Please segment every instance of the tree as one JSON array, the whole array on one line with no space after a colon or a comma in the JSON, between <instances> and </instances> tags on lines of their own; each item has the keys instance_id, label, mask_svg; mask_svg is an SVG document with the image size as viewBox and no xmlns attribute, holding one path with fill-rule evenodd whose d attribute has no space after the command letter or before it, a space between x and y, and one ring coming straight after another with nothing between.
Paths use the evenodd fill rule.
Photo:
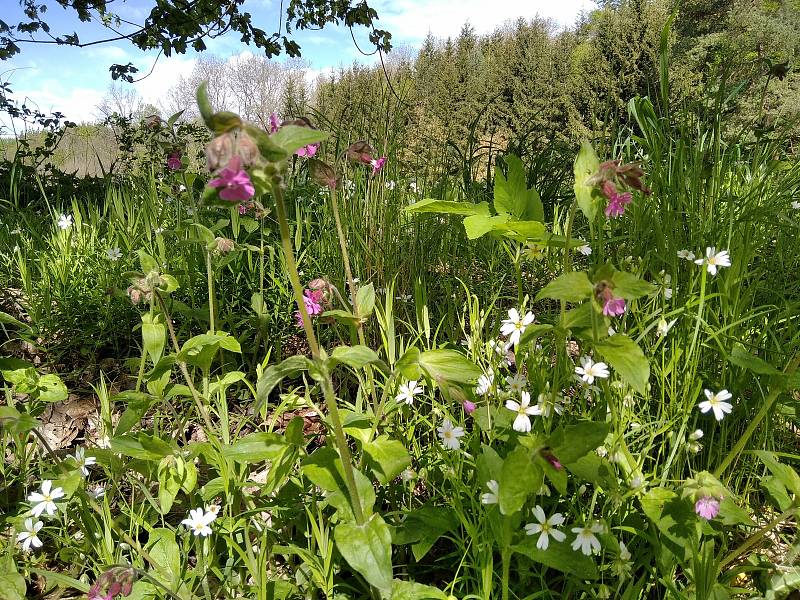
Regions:
<instances>
[{"instance_id":1,"label":"tree","mask_svg":"<svg viewBox=\"0 0 800 600\"><path fill-rule=\"evenodd\" d=\"M358 25L370 28L369 40L378 48L384 51L391 50L391 34L373 26L379 15L363 0L289 0L285 15L278 15L279 30L270 35L253 24L251 14L243 10L244 0L151 0L153 5L146 19L141 23L134 23L123 19L111 11L113 0L18 0L27 20L12 25L0 19L0 60L6 60L21 52L21 45L33 43L83 47L126 40L141 50L155 50L167 57L174 53L183 54L191 47L198 53L206 49L205 39L213 39L231 31L239 33L243 42L263 49L265 56L270 58L284 52L293 58L301 55L300 45L290 37L294 29L319 29L328 24L343 24L351 28ZM77 33L54 33L45 19L48 8L58 6L74 12L80 21L101 23L110 32L108 37L89 41L80 39ZM125 65L115 64L110 67L113 79L122 79L130 82L138 70L131 62Z\"/></svg>"}]
</instances>

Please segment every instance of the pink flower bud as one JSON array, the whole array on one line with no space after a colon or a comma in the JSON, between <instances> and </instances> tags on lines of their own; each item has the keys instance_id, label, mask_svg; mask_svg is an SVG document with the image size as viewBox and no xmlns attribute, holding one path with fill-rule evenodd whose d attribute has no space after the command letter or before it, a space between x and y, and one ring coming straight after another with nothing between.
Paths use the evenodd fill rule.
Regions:
<instances>
[{"instance_id":1,"label":"pink flower bud","mask_svg":"<svg viewBox=\"0 0 800 600\"><path fill-rule=\"evenodd\" d=\"M702 518L706 520L714 519L718 515L720 508L720 501L710 496L703 496L695 503L695 512Z\"/></svg>"},{"instance_id":2,"label":"pink flower bud","mask_svg":"<svg viewBox=\"0 0 800 600\"><path fill-rule=\"evenodd\" d=\"M476 408L476 404L468 400L464 400L463 404L462 405L464 410L467 414L471 414Z\"/></svg>"}]
</instances>

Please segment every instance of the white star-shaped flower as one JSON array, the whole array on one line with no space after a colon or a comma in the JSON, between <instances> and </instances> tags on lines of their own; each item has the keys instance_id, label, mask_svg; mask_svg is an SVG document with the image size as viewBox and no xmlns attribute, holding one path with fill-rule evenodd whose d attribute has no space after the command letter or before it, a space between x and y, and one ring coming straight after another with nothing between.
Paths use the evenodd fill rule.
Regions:
<instances>
[{"instance_id":1,"label":"white star-shaped flower","mask_svg":"<svg viewBox=\"0 0 800 600\"><path fill-rule=\"evenodd\" d=\"M482 375L478 378L477 385L474 390L476 395L481 395L490 394L494 379L494 373L488 373Z\"/></svg>"},{"instance_id":2,"label":"white star-shaped flower","mask_svg":"<svg viewBox=\"0 0 800 600\"><path fill-rule=\"evenodd\" d=\"M580 246L577 248L578 252L584 255L584 256L588 256L592 254L592 248L587 244L583 244L585 245Z\"/></svg>"},{"instance_id":3,"label":"white star-shaped flower","mask_svg":"<svg viewBox=\"0 0 800 600\"><path fill-rule=\"evenodd\" d=\"M694 262L699 265L706 264L708 273L712 275L716 275L718 268L731 266L730 256L727 250L724 250L717 252L715 247L707 247L706 252L706 257L697 259Z\"/></svg>"},{"instance_id":4,"label":"white star-shaped flower","mask_svg":"<svg viewBox=\"0 0 800 600\"><path fill-rule=\"evenodd\" d=\"M513 400L508 400L505 405L507 409L517 413L513 426L514 430L521 433L526 433L530 432L531 428L530 416L536 414L536 407L530 406L530 393L524 390L521 394L521 402L517 402Z\"/></svg>"},{"instance_id":5,"label":"white star-shaped flower","mask_svg":"<svg viewBox=\"0 0 800 600\"><path fill-rule=\"evenodd\" d=\"M732 404L726 401L733 397L726 389L713 393L707 389L703 389L707 400L700 402L698 406L703 414L712 411L717 421L721 421L727 413L732 412Z\"/></svg>"},{"instance_id":6,"label":"white star-shaped flower","mask_svg":"<svg viewBox=\"0 0 800 600\"><path fill-rule=\"evenodd\" d=\"M205 511L201 508L200 508L190 510L189 517L181 521L181 523L187 526L192 531L195 536L211 536L212 530L209 525L216 517L216 515Z\"/></svg>"},{"instance_id":7,"label":"white star-shaped flower","mask_svg":"<svg viewBox=\"0 0 800 600\"><path fill-rule=\"evenodd\" d=\"M531 535L540 534L536 546L542 550L547 550L549 546L549 536L561 543L565 539L567 534L555 528L564 523L564 516L560 513L555 513L549 518L547 518L541 506L537 505L532 512L539 523L529 523L524 526L527 535Z\"/></svg>"},{"instance_id":8,"label":"white star-shaped flower","mask_svg":"<svg viewBox=\"0 0 800 600\"><path fill-rule=\"evenodd\" d=\"M25 530L19 533L17 537L17 542L21 544L23 551L28 552L33 548L39 548L43 545L41 541L38 537L38 533L43 526L42 522L38 520L34 522L32 518L27 518L24 523Z\"/></svg>"},{"instance_id":9,"label":"white star-shaped flower","mask_svg":"<svg viewBox=\"0 0 800 600\"><path fill-rule=\"evenodd\" d=\"M460 446L459 438L464 435L464 429L461 427L455 427L449 419L445 419L440 427L437 428L438 434L442 441L442 444L447 448L451 450L457 450Z\"/></svg>"},{"instance_id":10,"label":"white star-shaped flower","mask_svg":"<svg viewBox=\"0 0 800 600\"><path fill-rule=\"evenodd\" d=\"M682 259L690 261L694 261L695 259L695 253L689 250L684 249L677 252L677 256Z\"/></svg>"},{"instance_id":11,"label":"white star-shaped flower","mask_svg":"<svg viewBox=\"0 0 800 600\"><path fill-rule=\"evenodd\" d=\"M63 230L69 229L73 224L73 219L72 215L61 214L57 223L58 227Z\"/></svg>"},{"instance_id":12,"label":"white star-shaped flower","mask_svg":"<svg viewBox=\"0 0 800 600\"><path fill-rule=\"evenodd\" d=\"M522 393L526 388L528 383L527 378L523 375L518 373L514 375L506 377L506 381L509 387L509 392L513 395L517 395Z\"/></svg>"},{"instance_id":13,"label":"white star-shaped flower","mask_svg":"<svg viewBox=\"0 0 800 600\"><path fill-rule=\"evenodd\" d=\"M530 311L526 313L524 317L520 316L516 308L511 308L508 312L509 318L502 321L501 329L501 333L509 338L508 340L511 345L518 344L521 336L525 330L534 320L534 314Z\"/></svg>"},{"instance_id":14,"label":"white star-shaped flower","mask_svg":"<svg viewBox=\"0 0 800 600\"><path fill-rule=\"evenodd\" d=\"M564 408L562 403L563 399L563 395L559 392L555 393L555 399L552 392L548 389L547 389L538 395L538 400L537 404L534 408L534 414L548 419L554 411L559 415L563 414Z\"/></svg>"},{"instance_id":15,"label":"white star-shaped flower","mask_svg":"<svg viewBox=\"0 0 800 600\"><path fill-rule=\"evenodd\" d=\"M72 457L76 463L82 474L85 477L89 475L89 471L88 467L96 464L96 457L86 457L84 448L79 447L76 448L75 455Z\"/></svg>"},{"instance_id":16,"label":"white star-shaped flower","mask_svg":"<svg viewBox=\"0 0 800 600\"><path fill-rule=\"evenodd\" d=\"M39 517L43 512L51 516L55 514L57 510L55 501L65 496L62 487L52 488L51 480L43 480L41 488L41 492L37 492L31 493L28 497L28 501L35 504L31 511L34 517Z\"/></svg>"},{"instance_id":17,"label":"white star-shaped flower","mask_svg":"<svg viewBox=\"0 0 800 600\"><path fill-rule=\"evenodd\" d=\"M793 209L800 210L800 201L799 201L796 200L791 202L791 206Z\"/></svg>"},{"instance_id":18,"label":"white star-shaped flower","mask_svg":"<svg viewBox=\"0 0 800 600\"><path fill-rule=\"evenodd\" d=\"M581 366L575 368L575 371L585 383L592 384L594 383L595 378L608 378L610 374L607 365L603 362L594 363L588 356L585 356L580 358Z\"/></svg>"},{"instance_id":19,"label":"white star-shaped flower","mask_svg":"<svg viewBox=\"0 0 800 600\"><path fill-rule=\"evenodd\" d=\"M399 403L404 403L410 406L413 404L415 396L423 392L423 387L419 385L417 380L408 381L400 386L398 395L396 397L396 401Z\"/></svg>"},{"instance_id":20,"label":"white star-shaped flower","mask_svg":"<svg viewBox=\"0 0 800 600\"><path fill-rule=\"evenodd\" d=\"M603 527L599 523L595 523L590 526L572 528L571 531L577 534L575 539L572 544L572 549L576 551L580 549L583 554L589 556L600 551L601 547L600 543L595 534L603 532Z\"/></svg>"},{"instance_id":21,"label":"white star-shaped flower","mask_svg":"<svg viewBox=\"0 0 800 600\"><path fill-rule=\"evenodd\" d=\"M106 253L107 258L113 262L117 261L121 258L122 254L119 247L112 248L107 248Z\"/></svg>"}]
</instances>

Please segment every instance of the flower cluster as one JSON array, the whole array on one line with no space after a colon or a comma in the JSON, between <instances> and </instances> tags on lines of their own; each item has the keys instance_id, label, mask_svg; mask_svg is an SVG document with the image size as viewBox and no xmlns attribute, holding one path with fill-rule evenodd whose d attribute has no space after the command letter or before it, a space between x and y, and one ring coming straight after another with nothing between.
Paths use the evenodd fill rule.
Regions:
<instances>
[{"instance_id":1,"label":"flower cluster","mask_svg":"<svg viewBox=\"0 0 800 600\"><path fill-rule=\"evenodd\" d=\"M616 317L623 315L626 309L626 303L623 298L615 296L613 292L613 283L603 280L596 284L594 292L597 300L602 306L602 312L603 316Z\"/></svg>"},{"instance_id":2,"label":"flower cluster","mask_svg":"<svg viewBox=\"0 0 800 600\"><path fill-rule=\"evenodd\" d=\"M616 218L624 214L626 206L632 202L632 194L630 190L637 190L648 195L650 191L642 182L643 172L639 165L632 163L623 164L619 161L607 161L599 165L598 172L589 179L588 183L598 186L602 194L607 200L605 215L609 218Z\"/></svg>"}]
</instances>

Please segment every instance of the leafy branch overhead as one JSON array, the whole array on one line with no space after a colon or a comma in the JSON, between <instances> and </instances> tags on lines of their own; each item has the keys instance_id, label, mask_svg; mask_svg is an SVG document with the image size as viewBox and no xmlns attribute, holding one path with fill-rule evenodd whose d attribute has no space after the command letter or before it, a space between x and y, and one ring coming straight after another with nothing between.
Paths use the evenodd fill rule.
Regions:
<instances>
[{"instance_id":1,"label":"leafy branch overhead","mask_svg":"<svg viewBox=\"0 0 800 600\"><path fill-rule=\"evenodd\" d=\"M268 58L284 53L292 57L301 56L301 47L291 36L294 30L320 29L328 25L362 26L368 28L370 42L381 51L391 51L391 33L374 27L379 14L366 1L338 0L290 0L284 14L278 13L273 16L279 28L271 34L254 23L252 14L244 9L245 0L177 0L173 2L155 2L142 22L134 23L113 12L113 0L18 0L26 19L15 24L0 19L0 60L7 60L20 53L25 44L49 44L85 47L126 40L142 51L156 50L165 56L186 53L190 48L198 52L206 51L206 42L228 33L237 33L243 43L262 49ZM79 36L77 32L54 32L48 22L48 8L62 8L73 12L81 22L98 22L110 32L107 38L87 40ZM131 63L111 65L110 69L113 79L131 81L138 68Z\"/></svg>"}]
</instances>

